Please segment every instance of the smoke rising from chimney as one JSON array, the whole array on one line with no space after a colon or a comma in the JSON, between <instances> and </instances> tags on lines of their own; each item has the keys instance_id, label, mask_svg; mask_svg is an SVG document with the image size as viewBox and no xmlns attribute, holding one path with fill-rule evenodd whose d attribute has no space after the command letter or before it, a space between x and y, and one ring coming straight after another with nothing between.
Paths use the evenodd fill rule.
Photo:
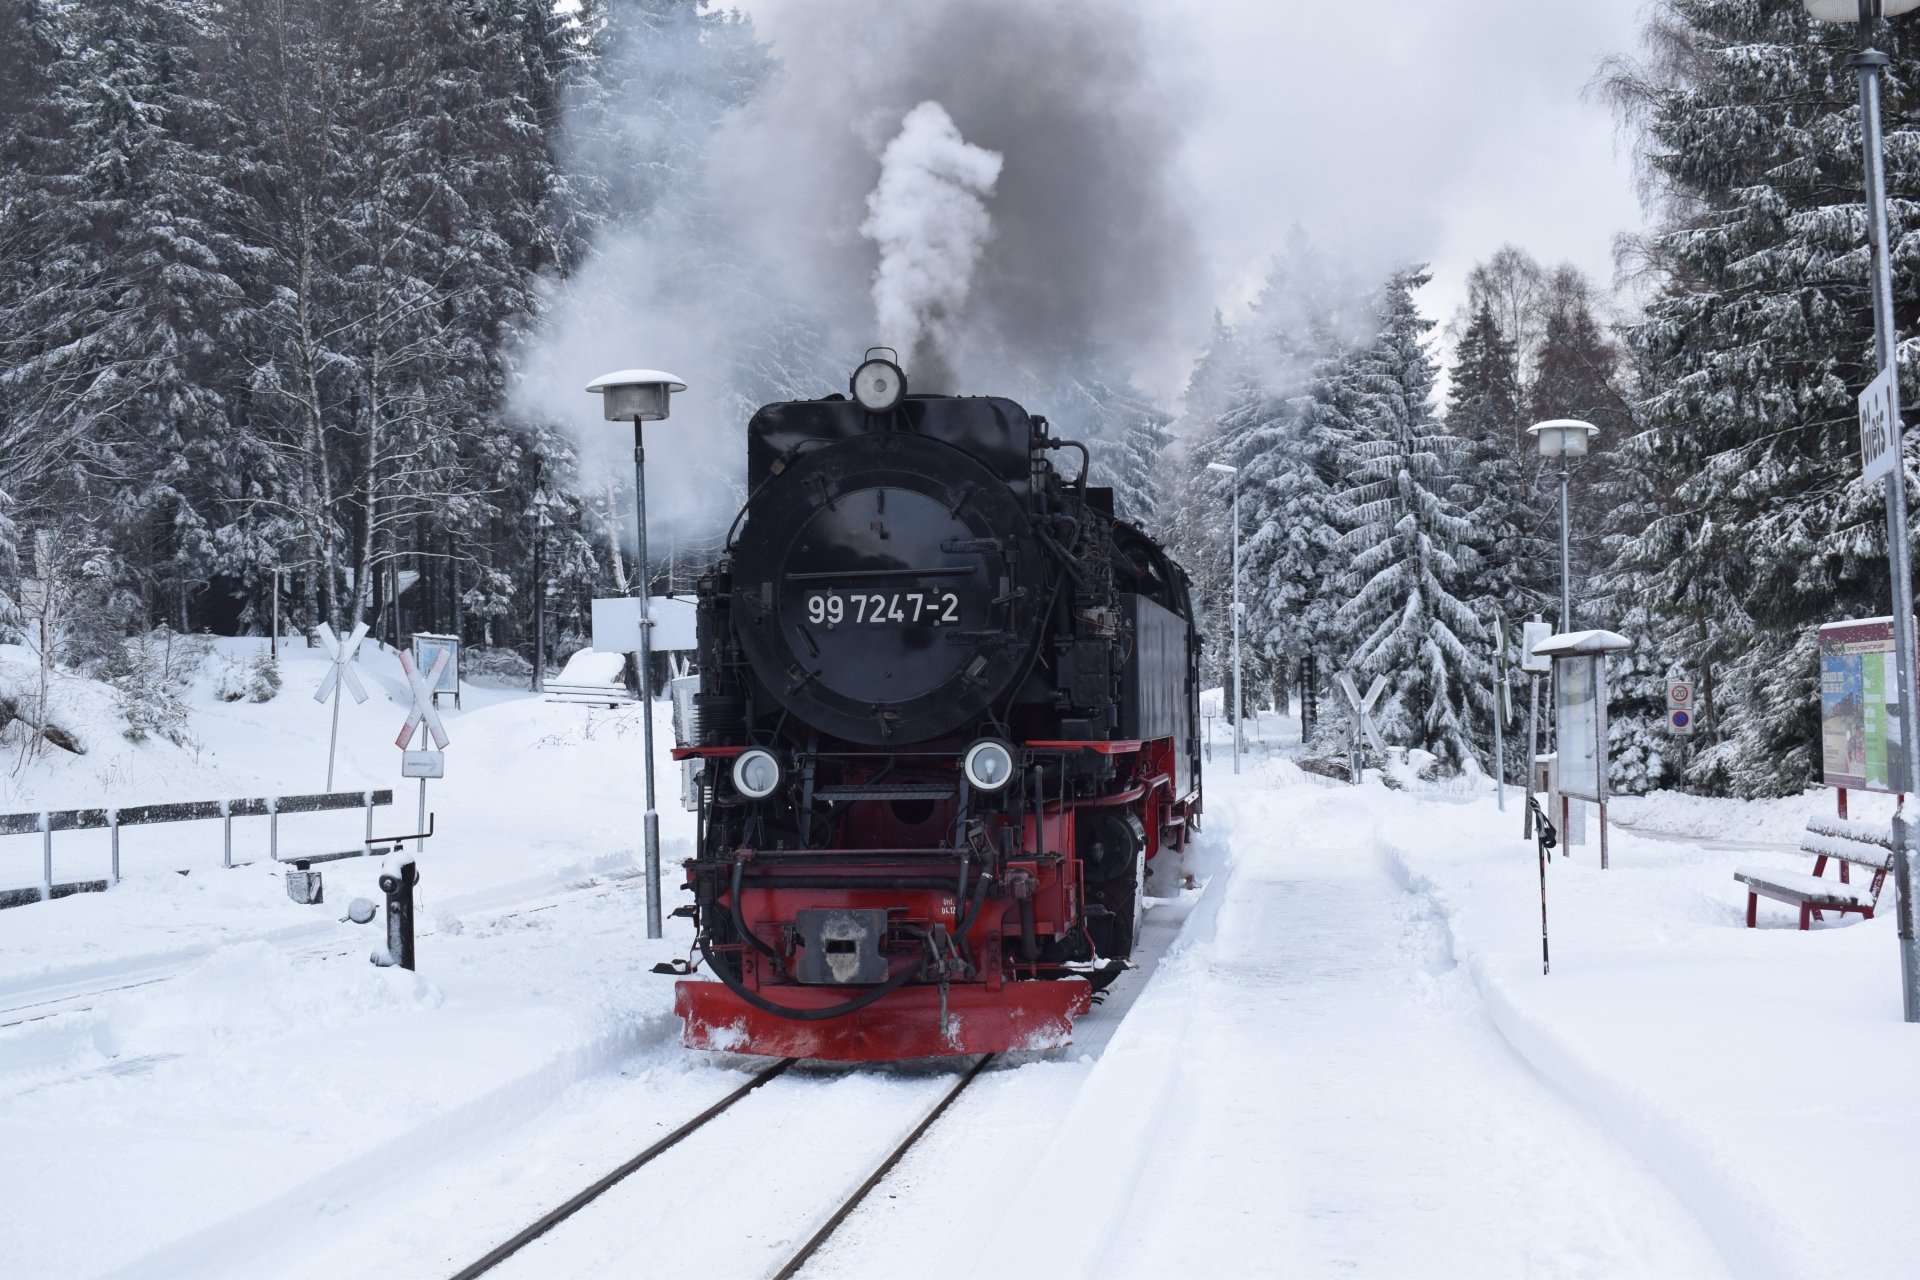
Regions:
<instances>
[{"instance_id":1,"label":"smoke rising from chimney","mask_svg":"<svg viewBox=\"0 0 1920 1280\"><path fill-rule=\"evenodd\" d=\"M957 334L955 322L964 312L976 267L994 227L983 197L991 196L1002 169L1002 156L967 143L941 104L927 100L908 112L898 133L882 152L880 180L867 199L868 216L859 230L880 249L872 287L878 337L897 348L905 362L918 371L919 390L947 390Z\"/></svg>"}]
</instances>

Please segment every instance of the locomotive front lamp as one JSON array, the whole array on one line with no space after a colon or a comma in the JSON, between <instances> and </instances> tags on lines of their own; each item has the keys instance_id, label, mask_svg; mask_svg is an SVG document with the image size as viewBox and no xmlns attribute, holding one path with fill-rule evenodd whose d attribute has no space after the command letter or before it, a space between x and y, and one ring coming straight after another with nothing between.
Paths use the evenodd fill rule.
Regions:
<instances>
[{"instance_id":1,"label":"locomotive front lamp","mask_svg":"<svg viewBox=\"0 0 1920 1280\"><path fill-rule=\"evenodd\" d=\"M732 771L732 777L736 790L748 798L758 800L772 795L780 785L783 771L777 757L765 749L755 748L746 751L736 758Z\"/></svg>"},{"instance_id":2,"label":"locomotive front lamp","mask_svg":"<svg viewBox=\"0 0 1920 1280\"><path fill-rule=\"evenodd\" d=\"M602 396L604 419L632 423L634 443L636 516L638 535L635 578L640 592L640 628L638 659L642 697L644 791L643 842L646 883L647 939L662 938L661 887L653 744L653 695L650 596L642 423L669 417L671 393L684 391L687 385L674 375L656 370L630 369L604 375L589 384L586 391Z\"/></svg>"},{"instance_id":3,"label":"locomotive front lamp","mask_svg":"<svg viewBox=\"0 0 1920 1280\"><path fill-rule=\"evenodd\" d=\"M906 394L906 381L904 373L894 361L878 358L871 358L864 361L855 372L851 387L855 400L870 413L885 413L896 407Z\"/></svg>"},{"instance_id":4,"label":"locomotive front lamp","mask_svg":"<svg viewBox=\"0 0 1920 1280\"><path fill-rule=\"evenodd\" d=\"M1014 774L1013 750L1005 743L996 739L983 739L970 747L963 758L963 771L967 781L973 789L985 793L998 792L1007 786Z\"/></svg>"}]
</instances>

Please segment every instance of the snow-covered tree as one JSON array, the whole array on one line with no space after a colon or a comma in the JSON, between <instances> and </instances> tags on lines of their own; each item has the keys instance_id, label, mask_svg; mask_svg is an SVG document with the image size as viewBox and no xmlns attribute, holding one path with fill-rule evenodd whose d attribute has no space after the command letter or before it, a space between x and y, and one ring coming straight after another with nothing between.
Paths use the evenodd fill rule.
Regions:
<instances>
[{"instance_id":1,"label":"snow-covered tree","mask_svg":"<svg viewBox=\"0 0 1920 1280\"><path fill-rule=\"evenodd\" d=\"M1459 767L1474 754L1475 726L1487 713L1487 675L1483 628L1461 597L1473 536L1471 521L1452 502L1459 465L1459 442L1447 435L1429 405L1437 374L1425 341L1432 324L1418 314L1412 294L1429 279L1423 269L1396 273L1380 292L1377 337L1341 370L1344 419L1335 429L1345 480L1338 495L1347 531L1341 545L1350 556L1346 579L1353 592L1334 617L1347 649L1340 655L1364 684L1377 673L1390 681L1375 718L1396 744L1430 750L1444 765Z\"/></svg>"},{"instance_id":2,"label":"snow-covered tree","mask_svg":"<svg viewBox=\"0 0 1920 1280\"><path fill-rule=\"evenodd\" d=\"M1875 371L1859 163L1859 126L1850 29L1811 23L1798 0L1667 0L1654 12L1647 60L1613 66L1607 84L1640 135L1643 163L1663 216L1640 252L1667 280L1629 335L1643 383L1634 449L1664 505L1624 551L1640 574L1636 592L1657 615L1665 651L1700 678L1708 703L1704 735L1687 773L1695 785L1753 795L1797 792L1816 769L1818 735L1813 630L1823 620L1885 613L1889 594L1880 490L1855 479L1855 395ZM1881 44L1894 58L1885 80L1898 328L1912 332L1920 289L1920 242L1904 231L1920 188L1920 129L1908 122L1920 28L1910 17L1892 23ZM1909 402L1919 388L1912 352L1902 351L1901 378Z\"/></svg>"}]
</instances>

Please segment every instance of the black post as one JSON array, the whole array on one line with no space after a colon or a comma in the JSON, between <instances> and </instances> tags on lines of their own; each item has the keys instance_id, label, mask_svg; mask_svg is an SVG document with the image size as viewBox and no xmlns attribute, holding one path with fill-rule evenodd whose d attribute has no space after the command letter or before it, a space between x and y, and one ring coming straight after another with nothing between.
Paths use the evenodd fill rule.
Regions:
<instances>
[{"instance_id":1,"label":"black post","mask_svg":"<svg viewBox=\"0 0 1920 1280\"><path fill-rule=\"evenodd\" d=\"M544 550L544 508L536 518L533 576L535 649L532 689L536 692L544 692L545 645L546 626L545 613L545 590L543 560Z\"/></svg>"},{"instance_id":2,"label":"black post","mask_svg":"<svg viewBox=\"0 0 1920 1280\"><path fill-rule=\"evenodd\" d=\"M1530 789L1527 798L1530 813L1533 819L1539 869L1542 928L1542 944L1543 976L1549 973L1549 967L1546 868L1549 852L1557 844L1557 832Z\"/></svg>"},{"instance_id":3,"label":"black post","mask_svg":"<svg viewBox=\"0 0 1920 1280\"><path fill-rule=\"evenodd\" d=\"M415 967L414 907L414 888L419 880L416 863L410 860L400 866L398 873L384 873L379 878L379 886L386 895L387 941L387 963L412 971Z\"/></svg>"}]
</instances>

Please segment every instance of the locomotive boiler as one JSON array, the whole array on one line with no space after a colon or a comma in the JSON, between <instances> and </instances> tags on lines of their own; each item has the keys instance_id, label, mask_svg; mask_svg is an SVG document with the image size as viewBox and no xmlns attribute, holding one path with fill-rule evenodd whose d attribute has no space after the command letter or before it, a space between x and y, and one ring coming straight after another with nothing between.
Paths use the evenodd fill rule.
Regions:
<instances>
[{"instance_id":1,"label":"locomotive boiler","mask_svg":"<svg viewBox=\"0 0 1920 1280\"><path fill-rule=\"evenodd\" d=\"M1162 849L1183 847L1200 820L1196 636L1186 576L1153 538L1114 514L1111 490L1092 484L1086 447L1052 435L1047 421L1005 398L911 395L895 362L871 358L856 371L851 395L765 405L747 425L748 496L718 566L698 584L699 690L681 759L694 760L698 837L686 869L701 975L680 981L675 998L688 1046L781 1056L869 1060L1044 1047L1063 1043L1094 992L1122 970L1140 929L1147 866Z\"/></svg>"}]
</instances>

